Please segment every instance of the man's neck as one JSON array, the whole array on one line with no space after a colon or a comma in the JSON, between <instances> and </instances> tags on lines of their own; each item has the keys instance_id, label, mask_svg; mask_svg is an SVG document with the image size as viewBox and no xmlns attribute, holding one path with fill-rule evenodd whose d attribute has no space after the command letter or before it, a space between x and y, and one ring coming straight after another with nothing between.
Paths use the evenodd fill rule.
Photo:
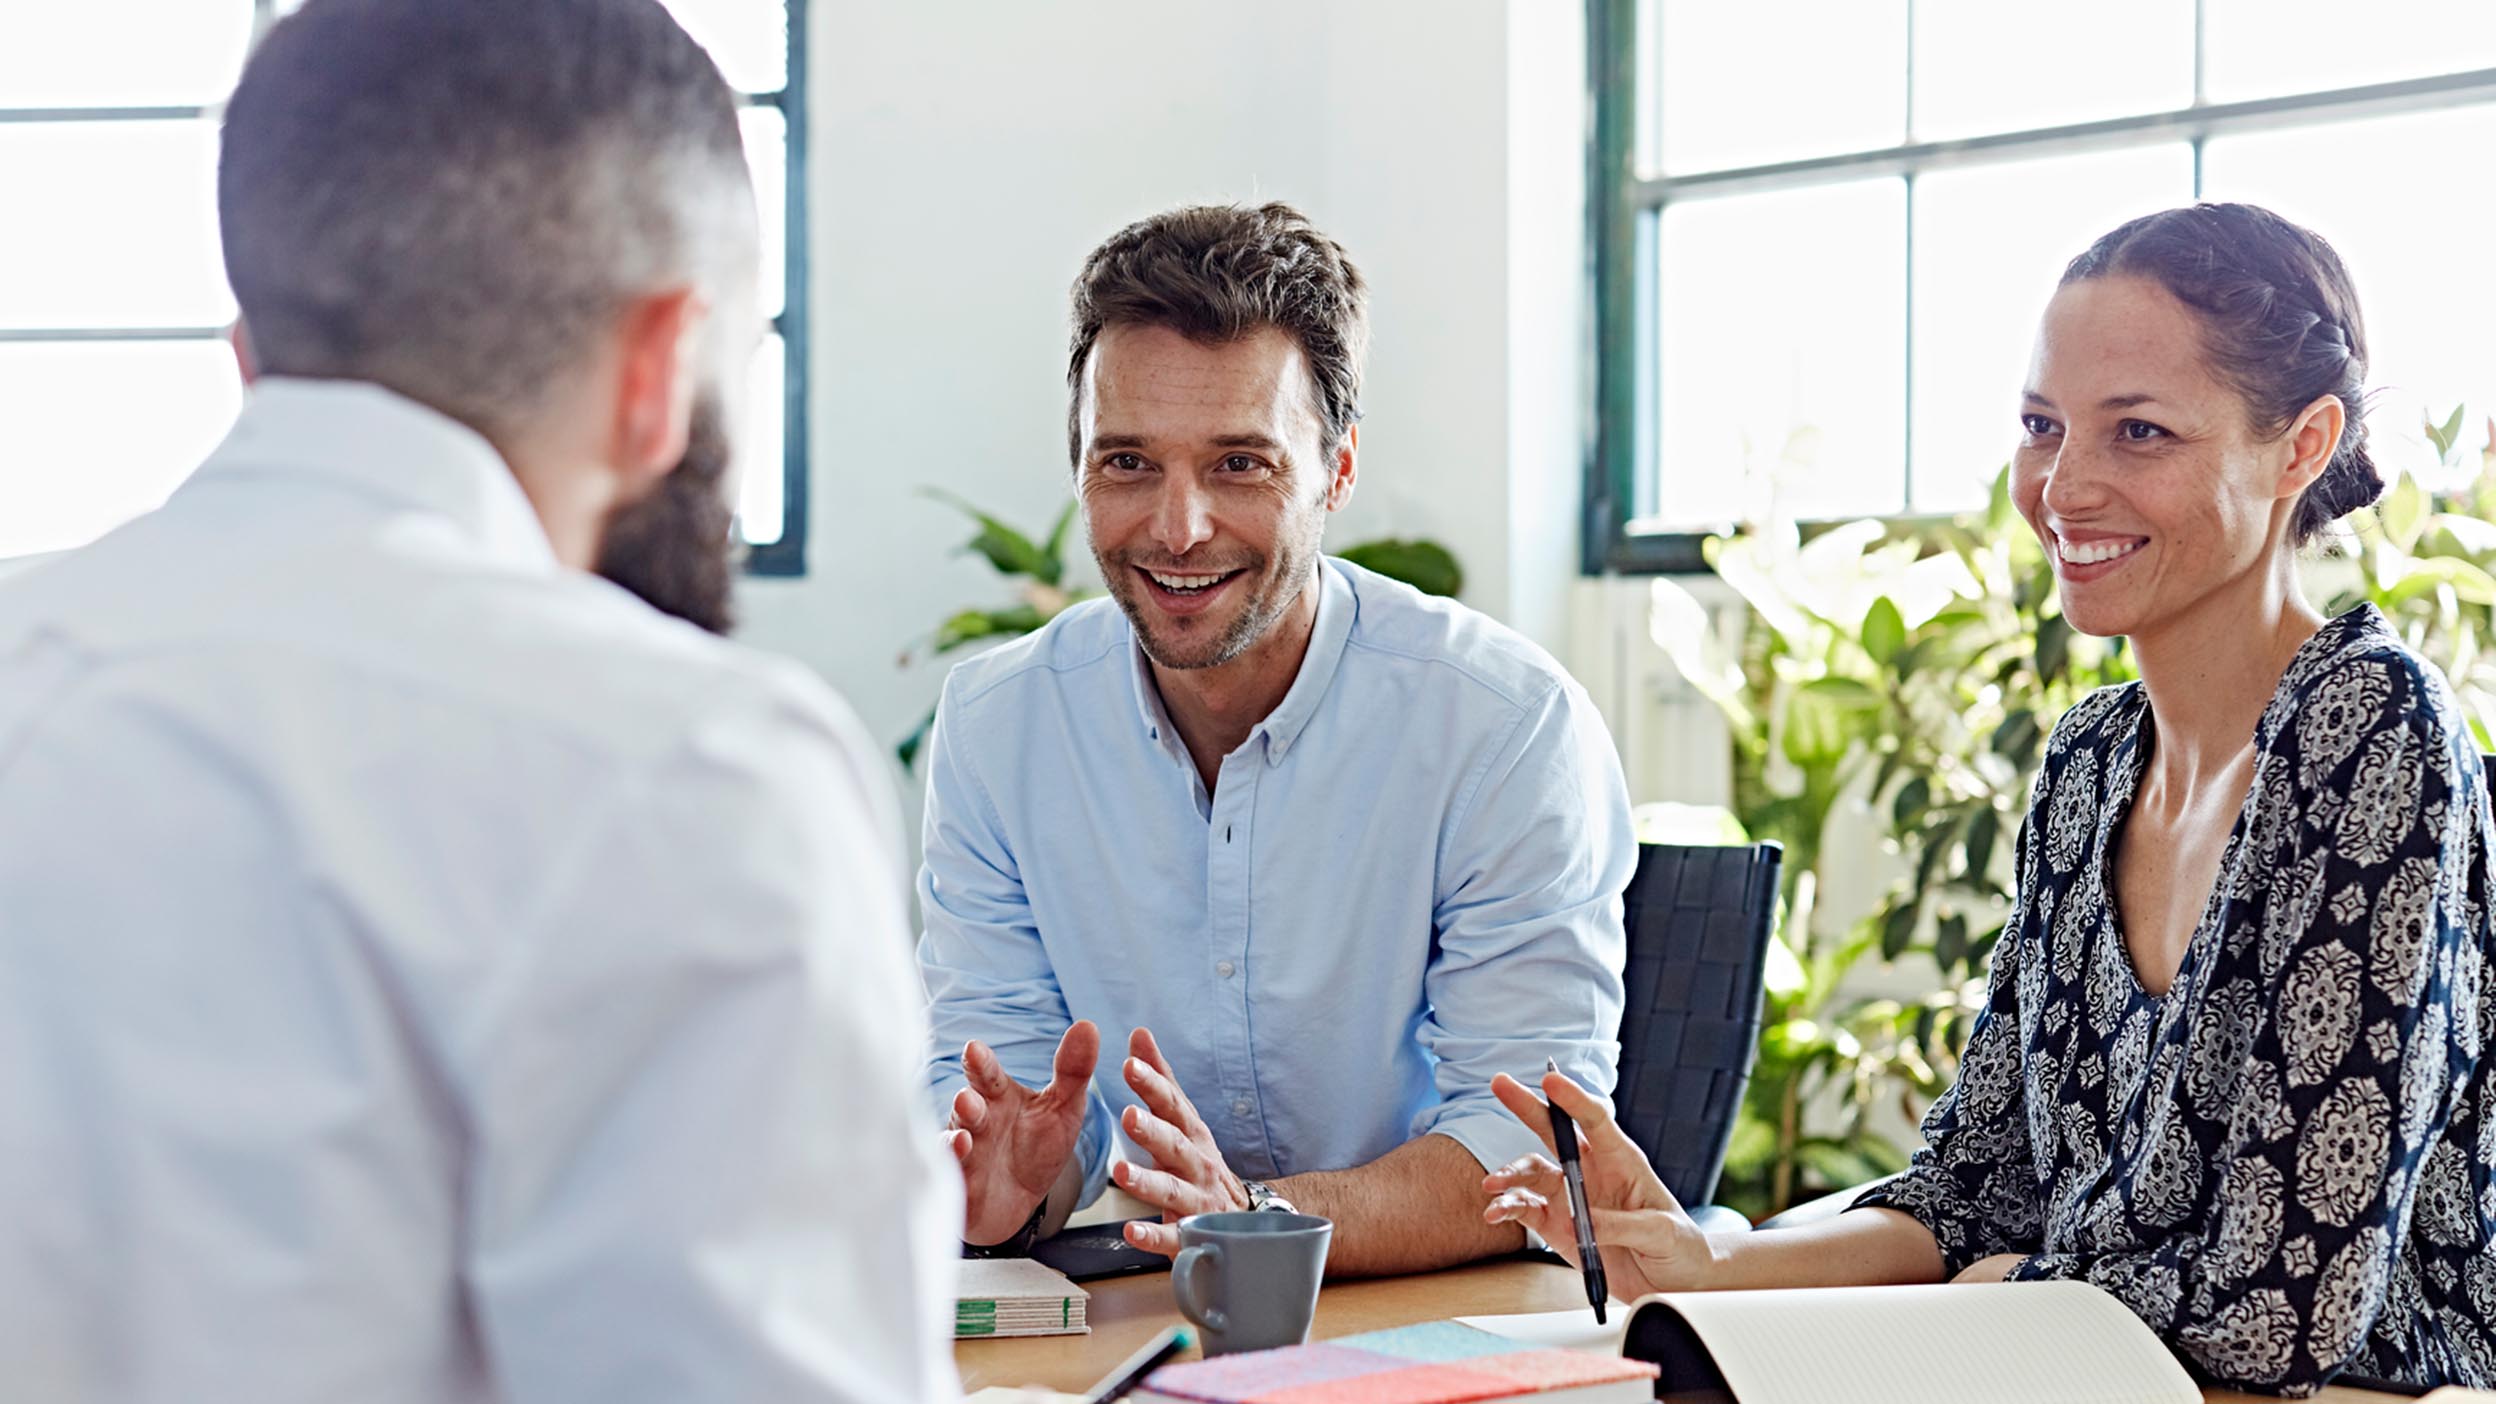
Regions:
<instances>
[{"instance_id":1,"label":"man's neck","mask_svg":"<svg viewBox=\"0 0 2496 1404\"><path fill-rule=\"evenodd\" d=\"M1222 759L1238 747L1275 710L1295 682L1313 635L1321 582L1313 569L1295 602L1267 633L1235 658L1211 668L1170 670L1155 662L1151 670L1165 707L1209 793L1214 790Z\"/></svg>"}]
</instances>

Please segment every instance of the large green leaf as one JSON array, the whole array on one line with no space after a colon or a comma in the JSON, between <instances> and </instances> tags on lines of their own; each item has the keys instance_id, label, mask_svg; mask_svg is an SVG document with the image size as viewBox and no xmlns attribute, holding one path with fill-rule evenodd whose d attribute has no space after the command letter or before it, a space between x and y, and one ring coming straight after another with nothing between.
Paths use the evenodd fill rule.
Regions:
<instances>
[{"instance_id":1,"label":"large green leaf","mask_svg":"<svg viewBox=\"0 0 2496 1404\"><path fill-rule=\"evenodd\" d=\"M940 489L924 489L925 495L943 501L972 518L981 528L963 548L983 556L995 569L1008 576L1028 576L1054 586L1062 579L1062 561L1032 541L1027 535L953 494Z\"/></svg>"},{"instance_id":2,"label":"large green leaf","mask_svg":"<svg viewBox=\"0 0 2496 1404\"><path fill-rule=\"evenodd\" d=\"M1390 539L1359 543L1335 553L1342 559L1402 582L1433 596L1455 597L1463 587L1463 572L1450 550L1437 542L1424 539Z\"/></svg>"},{"instance_id":3,"label":"large green leaf","mask_svg":"<svg viewBox=\"0 0 2496 1404\"><path fill-rule=\"evenodd\" d=\"M2410 474L2401 473L2374 508L2379 523L2386 537L2404 552L2412 550L2417 544L2429 516L2429 502L2425 492Z\"/></svg>"},{"instance_id":4,"label":"large green leaf","mask_svg":"<svg viewBox=\"0 0 2496 1404\"><path fill-rule=\"evenodd\" d=\"M2466 405L2457 403L2449 417L2439 426L2429 415L2424 422L2425 431L2438 452L2439 460L2449 459L2454 445L2457 441L2461 422L2464 416Z\"/></svg>"},{"instance_id":5,"label":"large green leaf","mask_svg":"<svg viewBox=\"0 0 2496 1404\"><path fill-rule=\"evenodd\" d=\"M937 630L932 646L935 653L940 655L978 640L1017 636L1040 629L1046 621L1038 609L1028 604L998 610L962 610L948 618Z\"/></svg>"},{"instance_id":6,"label":"large green leaf","mask_svg":"<svg viewBox=\"0 0 2496 1404\"><path fill-rule=\"evenodd\" d=\"M1876 663L1886 667L1892 665L1905 641L1906 631L1899 606L1885 593L1876 599L1868 609L1863 627L1861 640L1866 651Z\"/></svg>"},{"instance_id":7,"label":"large green leaf","mask_svg":"<svg viewBox=\"0 0 2496 1404\"><path fill-rule=\"evenodd\" d=\"M1864 683L1850 678L1821 678L1798 688L1788 707L1782 745L1787 758L1802 768L1827 767L1843 759L1870 732L1882 705L1880 695Z\"/></svg>"}]
</instances>

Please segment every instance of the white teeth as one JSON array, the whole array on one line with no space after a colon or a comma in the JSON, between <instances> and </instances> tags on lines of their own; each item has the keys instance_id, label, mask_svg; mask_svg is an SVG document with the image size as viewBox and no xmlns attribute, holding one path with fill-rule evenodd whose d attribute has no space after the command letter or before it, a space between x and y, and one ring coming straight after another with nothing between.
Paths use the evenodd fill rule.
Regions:
<instances>
[{"instance_id":1,"label":"white teeth","mask_svg":"<svg viewBox=\"0 0 2496 1404\"><path fill-rule=\"evenodd\" d=\"M2057 538L2057 545L2061 559L2068 564L2079 565L2095 564L2113 560L2130 553L2146 543L2139 541L2107 541L2082 545Z\"/></svg>"},{"instance_id":2,"label":"white teeth","mask_svg":"<svg viewBox=\"0 0 2496 1404\"><path fill-rule=\"evenodd\" d=\"M1186 576L1168 574L1147 570L1147 574L1157 583L1168 589L1185 592L1199 590L1219 582L1225 577L1218 575Z\"/></svg>"}]
</instances>

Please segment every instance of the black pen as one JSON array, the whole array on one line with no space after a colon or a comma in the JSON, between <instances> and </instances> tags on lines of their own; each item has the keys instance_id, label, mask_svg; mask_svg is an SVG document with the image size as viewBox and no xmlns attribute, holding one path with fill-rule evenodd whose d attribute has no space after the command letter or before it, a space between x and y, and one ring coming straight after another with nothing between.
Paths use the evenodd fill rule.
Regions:
<instances>
[{"instance_id":1,"label":"black pen","mask_svg":"<svg viewBox=\"0 0 2496 1404\"><path fill-rule=\"evenodd\" d=\"M1085 1404L1106 1404L1123 1398L1142 1383L1147 1375L1171 1356L1192 1343L1192 1337L1184 1327L1172 1327L1167 1329L1106 1376L1084 1396Z\"/></svg>"},{"instance_id":2,"label":"black pen","mask_svg":"<svg viewBox=\"0 0 2496 1404\"><path fill-rule=\"evenodd\" d=\"M1606 1324L1608 1288L1594 1233L1583 1180L1580 1152L1574 1123L1554 1100L1548 1106L1552 1126L1553 1138L1566 1184L1588 1298L1599 1324ZM1547 1059L1547 1071L1558 1073L1556 1059Z\"/></svg>"}]
</instances>

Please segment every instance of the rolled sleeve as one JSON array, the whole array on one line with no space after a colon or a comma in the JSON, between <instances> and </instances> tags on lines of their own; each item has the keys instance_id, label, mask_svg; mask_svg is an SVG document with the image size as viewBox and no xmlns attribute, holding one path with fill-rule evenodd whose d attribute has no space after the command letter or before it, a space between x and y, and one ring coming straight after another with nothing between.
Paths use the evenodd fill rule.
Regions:
<instances>
[{"instance_id":1,"label":"rolled sleeve","mask_svg":"<svg viewBox=\"0 0 2496 1404\"><path fill-rule=\"evenodd\" d=\"M1551 1060L1580 1083L1608 1096L1617 1081L1625 951L1621 898L1637 859L1626 788L1610 738L1591 702L1575 685L1562 680L1521 712L1505 741L1484 765L1450 823L1442 854L1442 893L1434 919L1438 939L1425 980L1427 1006L1418 1037L1432 1059L1439 1101L1415 1116L1413 1135L1446 1134L1491 1169L1539 1147L1536 1137L1499 1106L1488 1085L1499 1071L1530 1080Z\"/></svg>"}]
</instances>

